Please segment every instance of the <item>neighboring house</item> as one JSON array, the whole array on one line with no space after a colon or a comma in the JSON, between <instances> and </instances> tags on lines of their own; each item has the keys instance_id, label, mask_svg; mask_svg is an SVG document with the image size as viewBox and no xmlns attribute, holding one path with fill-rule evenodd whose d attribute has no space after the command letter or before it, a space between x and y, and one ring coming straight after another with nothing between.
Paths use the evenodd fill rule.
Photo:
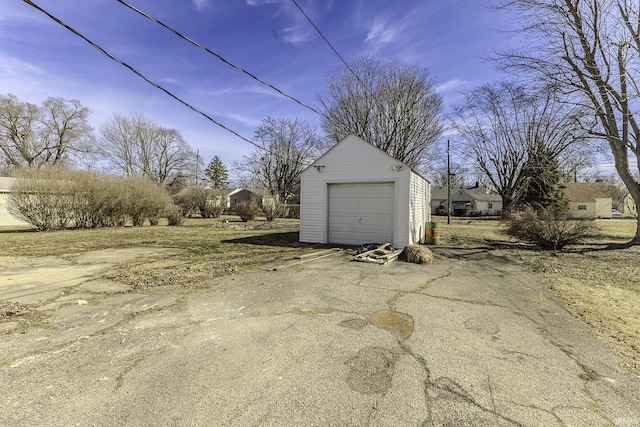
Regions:
<instances>
[{"instance_id":1,"label":"neighboring house","mask_svg":"<svg viewBox=\"0 0 640 427\"><path fill-rule=\"evenodd\" d=\"M451 196L453 215L464 215L473 212L477 212L483 216L492 216L499 215L502 210L502 198L497 194L490 191L484 186L477 184L473 187L465 188L451 188ZM431 209L433 214L440 209L447 210L447 187L434 187L432 191Z\"/></svg>"},{"instance_id":2,"label":"neighboring house","mask_svg":"<svg viewBox=\"0 0 640 427\"><path fill-rule=\"evenodd\" d=\"M11 189L16 178L6 177L0 177L0 226L20 226L29 225L29 224L17 218L11 214L8 210L8 200Z\"/></svg>"},{"instance_id":3,"label":"neighboring house","mask_svg":"<svg viewBox=\"0 0 640 427\"><path fill-rule=\"evenodd\" d=\"M425 233L425 222L430 222L430 183L406 165L369 143L351 134L331 148L301 173L301 201L300 242L359 245L369 243L390 243L397 248L423 241Z\"/></svg>"},{"instance_id":4,"label":"neighboring house","mask_svg":"<svg viewBox=\"0 0 640 427\"><path fill-rule=\"evenodd\" d=\"M599 182L579 183L574 182L564 183L566 188L564 190L569 200L568 212L570 217L577 218L612 218L612 199L610 195L607 191L605 185Z\"/></svg>"},{"instance_id":5,"label":"neighboring house","mask_svg":"<svg viewBox=\"0 0 640 427\"><path fill-rule=\"evenodd\" d=\"M262 197L260 194L260 190L256 189L238 188L229 193L227 196L227 207L233 209L239 203L252 201L256 203L260 206L262 206Z\"/></svg>"}]
</instances>

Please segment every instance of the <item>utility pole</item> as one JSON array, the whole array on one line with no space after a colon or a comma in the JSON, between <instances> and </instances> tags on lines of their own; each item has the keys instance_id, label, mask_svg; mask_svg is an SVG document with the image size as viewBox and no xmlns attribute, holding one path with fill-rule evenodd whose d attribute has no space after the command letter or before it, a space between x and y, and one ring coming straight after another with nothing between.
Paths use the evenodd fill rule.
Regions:
<instances>
[{"instance_id":1,"label":"utility pole","mask_svg":"<svg viewBox=\"0 0 640 427\"><path fill-rule=\"evenodd\" d=\"M451 224L451 211L452 207L451 198L451 180L450 157L450 141L448 138L447 143L447 224Z\"/></svg>"},{"instance_id":2,"label":"utility pole","mask_svg":"<svg viewBox=\"0 0 640 427\"><path fill-rule=\"evenodd\" d=\"M196 158L196 164L195 179L196 183L195 181L196 187L197 187L199 183L198 182L199 163L199 149L197 149Z\"/></svg>"}]
</instances>

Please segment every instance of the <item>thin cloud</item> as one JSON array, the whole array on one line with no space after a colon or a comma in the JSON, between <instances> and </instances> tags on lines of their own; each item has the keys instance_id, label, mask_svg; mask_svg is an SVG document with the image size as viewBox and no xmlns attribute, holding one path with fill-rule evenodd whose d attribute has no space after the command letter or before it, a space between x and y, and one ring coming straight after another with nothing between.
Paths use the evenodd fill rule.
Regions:
<instances>
[{"instance_id":1,"label":"thin cloud","mask_svg":"<svg viewBox=\"0 0 640 427\"><path fill-rule=\"evenodd\" d=\"M451 79L440 85L436 87L436 91L440 93L447 92L465 85L468 83L464 80L456 79Z\"/></svg>"},{"instance_id":2,"label":"thin cloud","mask_svg":"<svg viewBox=\"0 0 640 427\"><path fill-rule=\"evenodd\" d=\"M308 41L312 35L309 31L301 30L299 25L295 25L284 29L282 37L284 41L296 45Z\"/></svg>"},{"instance_id":3,"label":"thin cloud","mask_svg":"<svg viewBox=\"0 0 640 427\"><path fill-rule=\"evenodd\" d=\"M246 2L248 5L256 7L261 6L267 4L274 4L279 3L282 1L280 0L247 0Z\"/></svg>"},{"instance_id":4,"label":"thin cloud","mask_svg":"<svg viewBox=\"0 0 640 427\"><path fill-rule=\"evenodd\" d=\"M228 117L241 123L252 127L256 127L260 124L260 120L254 118L246 117L242 115L238 114L228 114Z\"/></svg>"},{"instance_id":5,"label":"thin cloud","mask_svg":"<svg viewBox=\"0 0 640 427\"><path fill-rule=\"evenodd\" d=\"M193 0L194 5L196 8L198 10L202 12L203 10L209 6L209 1L207 0Z\"/></svg>"},{"instance_id":6,"label":"thin cloud","mask_svg":"<svg viewBox=\"0 0 640 427\"><path fill-rule=\"evenodd\" d=\"M373 25L369 30L368 34L365 40L366 43L371 43L377 45L387 44L393 41L396 37L397 33L393 26L387 24L382 21L376 20Z\"/></svg>"},{"instance_id":7,"label":"thin cloud","mask_svg":"<svg viewBox=\"0 0 640 427\"><path fill-rule=\"evenodd\" d=\"M246 86L248 87L234 88L224 88L219 90L209 91L204 91L198 90L192 92L201 95L216 97L222 96L235 95L245 93L265 95L273 96L277 97L281 97L281 95L271 89L264 86Z\"/></svg>"}]
</instances>

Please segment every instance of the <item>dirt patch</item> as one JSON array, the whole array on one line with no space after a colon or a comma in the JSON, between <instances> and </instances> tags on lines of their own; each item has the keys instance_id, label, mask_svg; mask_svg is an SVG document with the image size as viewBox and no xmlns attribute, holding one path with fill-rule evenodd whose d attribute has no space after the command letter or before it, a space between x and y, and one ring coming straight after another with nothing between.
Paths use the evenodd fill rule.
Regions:
<instances>
[{"instance_id":1,"label":"dirt patch","mask_svg":"<svg viewBox=\"0 0 640 427\"><path fill-rule=\"evenodd\" d=\"M48 315L32 305L22 304L15 302L4 301L0 303L0 325L7 325L11 326L6 328L0 328L0 333L5 332L15 332L15 330L24 330L30 327L41 323L47 319Z\"/></svg>"}]
</instances>

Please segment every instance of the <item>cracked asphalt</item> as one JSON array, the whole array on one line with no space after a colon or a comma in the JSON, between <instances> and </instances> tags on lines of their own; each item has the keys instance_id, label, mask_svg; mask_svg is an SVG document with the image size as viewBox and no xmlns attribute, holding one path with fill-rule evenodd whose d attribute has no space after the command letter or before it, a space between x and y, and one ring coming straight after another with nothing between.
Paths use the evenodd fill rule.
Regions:
<instances>
[{"instance_id":1,"label":"cracked asphalt","mask_svg":"<svg viewBox=\"0 0 640 427\"><path fill-rule=\"evenodd\" d=\"M429 266L395 262L385 266L353 262L347 253L273 270L213 279L205 289L153 288L136 294L115 284L97 283L89 272L41 302L42 319L26 328L10 320L0 323L0 425L14 426L156 426L181 425L226 426L617 426L640 425L640 381L620 368L612 353L592 336L587 327L570 316L551 293L513 262L484 251L434 248L435 261Z\"/></svg>"}]
</instances>

